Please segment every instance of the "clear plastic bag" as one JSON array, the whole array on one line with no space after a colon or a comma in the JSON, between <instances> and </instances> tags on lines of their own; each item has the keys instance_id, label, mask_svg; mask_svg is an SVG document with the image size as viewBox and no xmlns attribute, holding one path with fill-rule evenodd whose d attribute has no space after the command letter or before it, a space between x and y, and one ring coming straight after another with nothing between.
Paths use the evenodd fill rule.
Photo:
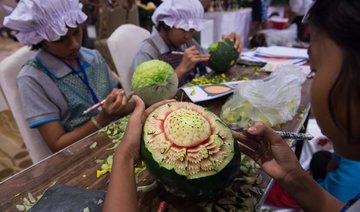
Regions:
<instances>
[{"instance_id":1,"label":"clear plastic bag","mask_svg":"<svg viewBox=\"0 0 360 212\"><path fill-rule=\"evenodd\" d=\"M285 122L292 119L296 113L301 100L301 85L307 79L301 70L301 67L293 65L285 65L279 67L268 77L264 79L258 80L242 81L236 88L234 93L227 102L222 106L221 117L225 122L235 124L235 123L241 128L246 128L252 126L255 121L261 121L270 126L274 126Z\"/></svg>"}]
</instances>

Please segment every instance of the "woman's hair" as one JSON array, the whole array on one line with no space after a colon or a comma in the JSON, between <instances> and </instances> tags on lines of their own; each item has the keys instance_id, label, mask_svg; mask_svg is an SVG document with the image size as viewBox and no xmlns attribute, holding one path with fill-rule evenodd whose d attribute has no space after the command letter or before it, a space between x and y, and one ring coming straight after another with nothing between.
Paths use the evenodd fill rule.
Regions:
<instances>
[{"instance_id":1,"label":"woman's hair","mask_svg":"<svg viewBox=\"0 0 360 212\"><path fill-rule=\"evenodd\" d=\"M42 46L42 42L40 42L40 43L32 45L31 46L31 50L35 50L33 51L40 49Z\"/></svg>"},{"instance_id":2,"label":"woman's hair","mask_svg":"<svg viewBox=\"0 0 360 212\"><path fill-rule=\"evenodd\" d=\"M162 30L168 31L170 28L169 26L164 23L166 22L160 21L156 26L157 31L160 32Z\"/></svg>"},{"instance_id":3,"label":"woman's hair","mask_svg":"<svg viewBox=\"0 0 360 212\"><path fill-rule=\"evenodd\" d=\"M249 44L249 48L264 47L268 46L267 45L266 36L264 33L257 33L251 37Z\"/></svg>"},{"instance_id":4,"label":"woman's hair","mask_svg":"<svg viewBox=\"0 0 360 212\"><path fill-rule=\"evenodd\" d=\"M358 132L353 128L351 120L358 117L354 117L354 110L359 110L360 106L360 0L316 0L309 12L307 17L311 25L325 33L341 48L343 55L343 59L340 73L330 91L328 98L328 106L330 111L331 117L339 128L346 133L348 142L354 143L359 141ZM345 124L341 120L339 114L341 111L337 110L339 107L339 103L344 100L346 102L342 102L347 107L345 111ZM343 98L340 102L339 96Z\"/></svg>"}]
</instances>

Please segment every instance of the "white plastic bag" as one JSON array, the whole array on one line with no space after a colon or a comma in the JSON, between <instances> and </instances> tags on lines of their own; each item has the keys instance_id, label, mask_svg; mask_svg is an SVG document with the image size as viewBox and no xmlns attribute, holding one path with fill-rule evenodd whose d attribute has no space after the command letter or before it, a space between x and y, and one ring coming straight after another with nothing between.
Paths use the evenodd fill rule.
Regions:
<instances>
[{"instance_id":1,"label":"white plastic bag","mask_svg":"<svg viewBox=\"0 0 360 212\"><path fill-rule=\"evenodd\" d=\"M278 67L269 77L259 80L242 81L237 87L232 97L222 106L221 117L225 122L234 124L235 123L241 128L246 128L252 126L255 121L261 121L270 126L274 126L285 122L292 119L296 113L301 100L301 85L306 79L300 67L295 65L286 65Z\"/></svg>"}]
</instances>

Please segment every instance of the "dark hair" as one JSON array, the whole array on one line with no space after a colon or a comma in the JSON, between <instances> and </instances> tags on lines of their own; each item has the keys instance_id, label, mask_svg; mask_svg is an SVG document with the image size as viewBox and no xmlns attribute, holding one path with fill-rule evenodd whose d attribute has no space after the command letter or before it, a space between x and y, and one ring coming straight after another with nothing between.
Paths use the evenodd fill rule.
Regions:
<instances>
[{"instance_id":1,"label":"dark hair","mask_svg":"<svg viewBox=\"0 0 360 212\"><path fill-rule=\"evenodd\" d=\"M257 33L251 37L249 44L249 48L261 47L265 47L267 46L266 35L263 33Z\"/></svg>"},{"instance_id":2,"label":"dark hair","mask_svg":"<svg viewBox=\"0 0 360 212\"><path fill-rule=\"evenodd\" d=\"M164 23L166 22L160 21L156 26L157 31L160 32L162 30L168 31L170 28L169 26Z\"/></svg>"},{"instance_id":3,"label":"dark hair","mask_svg":"<svg viewBox=\"0 0 360 212\"><path fill-rule=\"evenodd\" d=\"M355 115L351 113L354 108L360 108L360 25L360 0L316 0L308 15L309 24L324 32L341 48L343 55L343 59L340 73L330 91L328 98L328 105L331 116L337 126L346 133L348 142L354 144L359 137L356 138L355 131L351 123L351 119ZM341 123L339 112L335 112L341 102L335 96L342 96L347 106L345 113L346 114L345 123Z\"/></svg>"},{"instance_id":4,"label":"dark hair","mask_svg":"<svg viewBox=\"0 0 360 212\"><path fill-rule=\"evenodd\" d=\"M37 50L41 48L42 46L42 42L40 42L40 43L32 45L31 46L31 50Z\"/></svg>"}]
</instances>

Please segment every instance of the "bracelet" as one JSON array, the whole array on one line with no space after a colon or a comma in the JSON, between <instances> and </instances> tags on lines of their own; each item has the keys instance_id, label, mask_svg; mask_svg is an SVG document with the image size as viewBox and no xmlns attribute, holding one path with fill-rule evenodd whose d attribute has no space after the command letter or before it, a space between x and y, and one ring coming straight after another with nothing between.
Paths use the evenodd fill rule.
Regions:
<instances>
[{"instance_id":1,"label":"bracelet","mask_svg":"<svg viewBox=\"0 0 360 212\"><path fill-rule=\"evenodd\" d=\"M99 129L103 128L101 126L95 118L96 117L92 117L90 120L94 126L98 129Z\"/></svg>"}]
</instances>

